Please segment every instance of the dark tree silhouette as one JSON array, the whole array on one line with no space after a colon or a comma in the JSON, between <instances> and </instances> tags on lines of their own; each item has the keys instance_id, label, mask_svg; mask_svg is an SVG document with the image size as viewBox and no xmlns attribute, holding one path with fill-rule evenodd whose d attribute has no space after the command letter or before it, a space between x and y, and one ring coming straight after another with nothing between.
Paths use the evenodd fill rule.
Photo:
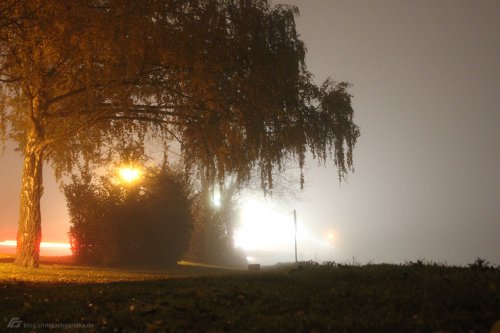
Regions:
<instances>
[{"instance_id":1,"label":"dark tree silhouette","mask_svg":"<svg viewBox=\"0 0 500 333\"><path fill-rule=\"evenodd\" d=\"M323 163L332 158L341 178L352 166L352 152L360 131L353 121L351 97L346 91L348 84L327 80L321 87L314 84L304 62L306 50L295 29L295 7L271 6L267 0L242 1L230 0L141 0L101 0L79 1L55 0L6 0L0 6L0 116L3 138L16 141L24 157L16 264L30 267L38 266L41 231L40 199L43 191L42 169L45 162L50 162L57 176L70 171L79 160L97 164L114 152L116 143L133 142L141 146L150 136L165 141L178 140L187 169L201 164L209 181L222 180L227 174L236 174L239 182L244 182L255 167L259 167L262 189L272 188L272 169L281 169L285 160L295 158L302 169L307 150Z\"/></svg>"}]
</instances>

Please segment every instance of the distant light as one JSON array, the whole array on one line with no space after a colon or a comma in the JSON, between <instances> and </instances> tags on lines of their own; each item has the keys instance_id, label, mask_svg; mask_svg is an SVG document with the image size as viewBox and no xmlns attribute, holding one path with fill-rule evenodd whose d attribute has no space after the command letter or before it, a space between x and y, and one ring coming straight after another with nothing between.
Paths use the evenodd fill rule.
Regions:
<instances>
[{"instance_id":1,"label":"distant light","mask_svg":"<svg viewBox=\"0 0 500 333\"><path fill-rule=\"evenodd\" d=\"M130 184L138 180L140 177L142 173L140 169L135 167L120 167L118 171L120 178L125 182Z\"/></svg>"},{"instance_id":2,"label":"distant light","mask_svg":"<svg viewBox=\"0 0 500 333\"><path fill-rule=\"evenodd\" d=\"M59 243L45 242L41 242L40 247L43 248L61 248L70 249L71 247L72 246L68 243Z\"/></svg>"},{"instance_id":3,"label":"distant light","mask_svg":"<svg viewBox=\"0 0 500 333\"><path fill-rule=\"evenodd\" d=\"M294 233L293 216L282 212L279 208L263 200L259 200L254 198L249 198L243 203L241 213L241 218L234 232L234 245L239 248L246 250L275 251L288 251L288 249L293 249ZM299 237L301 236L299 229Z\"/></svg>"},{"instance_id":4,"label":"distant light","mask_svg":"<svg viewBox=\"0 0 500 333\"><path fill-rule=\"evenodd\" d=\"M41 242L40 245L41 248L59 248L70 249L71 247L69 243L64 243L46 242ZM17 246L17 241L13 240L6 240L2 242L0 242L0 246Z\"/></svg>"},{"instance_id":5,"label":"distant light","mask_svg":"<svg viewBox=\"0 0 500 333\"><path fill-rule=\"evenodd\" d=\"M216 207L220 207L221 205L221 196L219 192L217 191L216 190L213 194L213 198L212 201L214 206Z\"/></svg>"},{"instance_id":6,"label":"distant light","mask_svg":"<svg viewBox=\"0 0 500 333\"><path fill-rule=\"evenodd\" d=\"M0 242L0 246L15 246L17 245L17 241L13 240L6 240L2 242Z\"/></svg>"},{"instance_id":7,"label":"distant light","mask_svg":"<svg viewBox=\"0 0 500 333\"><path fill-rule=\"evenodd\" d=\"M330 243L332 243L338 241L338 233L334 230L332 230L327 233L327 238Z\"/></svg>"}]
</instances>

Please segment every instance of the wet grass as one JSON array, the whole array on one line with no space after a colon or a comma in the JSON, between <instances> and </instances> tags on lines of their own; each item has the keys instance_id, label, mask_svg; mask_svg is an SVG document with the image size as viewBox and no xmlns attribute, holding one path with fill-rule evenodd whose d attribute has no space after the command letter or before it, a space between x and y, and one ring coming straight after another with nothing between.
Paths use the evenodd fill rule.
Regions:
<instances>
[{"instance_id":1,"label":"wet grass","mask_svg":"<svg viewBox=\"0 0 500 333\"><path fill-rule=\"evenodd\" d=\"M308 264L298 269L285 265L254 273L211 269L196 267L179 267L150 272L87 268L68 265L45 264L38 270L27 270L15 267L11 263L3 262L0 266L0 313L6 324L0 323L0 330L13 318L19 318L21 327L33 328L37 325L46 324L55 328L65 328L69 331L165 332L489 332L496 321L500 320L500 270L482 266L470 268L429 265L418 263L403 265L372 265L360 266L334 265L320 266ZM75 328L74 324L92 326L87 328Z\"/></svg>"}]
</instances>

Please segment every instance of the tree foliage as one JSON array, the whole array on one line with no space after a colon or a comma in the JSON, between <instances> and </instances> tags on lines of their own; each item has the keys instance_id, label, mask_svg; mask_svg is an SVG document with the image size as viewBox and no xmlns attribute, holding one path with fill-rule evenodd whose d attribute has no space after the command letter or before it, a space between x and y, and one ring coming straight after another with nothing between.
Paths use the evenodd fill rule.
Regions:
<instances>
[{"instance_id":1,"label":"tree foliage","mask_svg":"<svg viewBox=\"0 0 500 333\"><path fill-rule=\"evenodd\" d=\"M71 227L69 232L73 252L78 262L85 263L110 265L117 264L173 264L179 260L188 246L192 223L191 207L192 203L189 183L181 172L168 169L150 171L141 179L140 184L121 184L113 177L102 177L98 183L93 182L91 176L85 173L80 177L73 176L73 182L64 187L70 218Z\"/></svg>"},{"instance_id":2,"label":"tree foliage","mask_svg":"<svg viewBox=\"0 0 500 333\"><path fill-rule=\"evenodd\" d=\"M341 178L352 168L352 152L360 131L353 121L353 112L347 83L328 80L321 86L315 85L305 65L306 49L295 28L296 8L288 6L271 6L267 0L240 1L234 0L142 0L101 0L79 1L55 0L8 0L0 5L0 114L4 137L16 141L25 158L18 237L18 265L36 266L41 235L39 202L42 194L42 169L44 161L50 162L58 175L70 171L79 160L101 164L118 151L117 144L129 141L142 146L148 137L156 137L164 143L174 140L179 141L187 169L201 166L210 181L222 180L229 174L236 175L239 183L248 180L252 169L259 168L262 189L273 188L272 169L281 169L286 161L295 158L302 169L308 149L322 163L332 158Z\"/></svg>"}]
</instances>

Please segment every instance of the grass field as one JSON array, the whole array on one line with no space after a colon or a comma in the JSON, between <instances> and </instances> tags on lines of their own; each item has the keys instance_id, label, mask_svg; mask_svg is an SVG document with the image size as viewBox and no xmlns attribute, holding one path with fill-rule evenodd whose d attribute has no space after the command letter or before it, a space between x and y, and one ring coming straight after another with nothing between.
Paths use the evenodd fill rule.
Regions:
<instances>
[{"instance_id":1,"label":"grass field","mask_svg":"<svg viewBox=\"0 0 500 333\"><path fill-rule=\"evenodd\" d=\"M419 263L403 265L372 265L360 266L334 265L320 266L309 263L298 269L285 265L277 266L255 273L210 268L185 266L153 271L105 269L90 268L46 262L39 270L24 269L13 266L10 258L0 258L0 313L5 323L0 323L0 332L9 325L44 331L40 327L48 327L56 331L155 332L399 332L491 332L494 323L500 320L500 270L477 265L473 268L447 267Z\"/></svg>"}]
</instances>

